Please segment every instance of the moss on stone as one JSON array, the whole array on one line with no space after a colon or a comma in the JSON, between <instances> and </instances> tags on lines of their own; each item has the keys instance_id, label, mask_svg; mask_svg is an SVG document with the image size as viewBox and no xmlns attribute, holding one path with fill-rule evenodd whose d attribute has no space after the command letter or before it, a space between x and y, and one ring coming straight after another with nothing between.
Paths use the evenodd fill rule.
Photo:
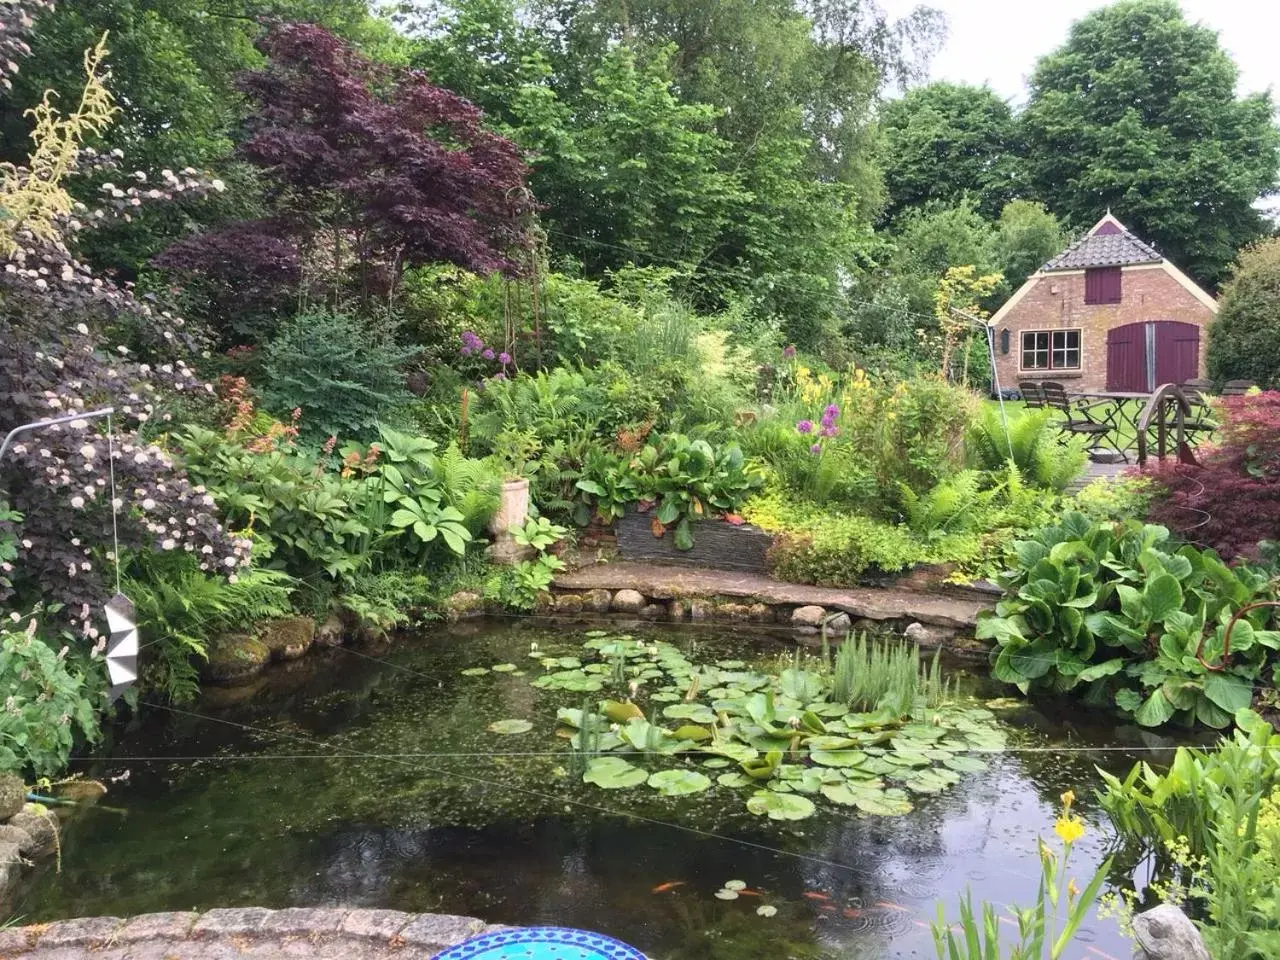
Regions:
<instances>
[{"instance_id":1,"label":"moss on stone","mask_svg":"<svg viewBox=\"0 0 1280 960\"><path fill-rule=\"evenodd\" d=\"M271 658L271 650L266 644L248 634L233 633L218 635L209 643L208 658L203 671L206 678L214 683L233 683L253 676L260 672Z\"/></svg>"},{"instance_id":2,"label":"moss on stone","mask_svg":"<svg viewBox=\"0 0 1280 960\"><path fill-rule=\"evenodd\" d=\"M304 655L314 642L316 633L316 621L309 617L292 617L269 622L261 628L258 639L268 648L274 657L282 659L295 659Z\"/></svg>"},{"instance_id":3,"label":"moss on stone","mask_svg":"<svg viewBox=\"0 0 1280 960\"><path fill-rule=\"evenodd\" d=\"M0 774L0 820L6 820L22 810L26 797L26 787L22 778L14 773L5 772Z\"/></svg>"}]
</instances>

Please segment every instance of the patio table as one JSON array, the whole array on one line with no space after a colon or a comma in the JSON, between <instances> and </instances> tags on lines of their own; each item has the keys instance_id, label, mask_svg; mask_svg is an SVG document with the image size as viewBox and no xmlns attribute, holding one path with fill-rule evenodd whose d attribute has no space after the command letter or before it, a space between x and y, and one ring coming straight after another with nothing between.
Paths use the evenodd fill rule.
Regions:
<instances>
[{"instance_id":1,"label":"patio table","mask_svg":"<svg viewBox=\"0 0 1280 960\"><path fill-rule=\"evenodd\" d=\"M1124 461L1128 462L1128 450L1136 448L1137 423L1151 394L1143 392L1113 391L1086 391L1070 393L1071 399L1088 405L1086 415L1108 426L1110 430L1107 436L1112 448Z\"/></svg>"}]
</instances>

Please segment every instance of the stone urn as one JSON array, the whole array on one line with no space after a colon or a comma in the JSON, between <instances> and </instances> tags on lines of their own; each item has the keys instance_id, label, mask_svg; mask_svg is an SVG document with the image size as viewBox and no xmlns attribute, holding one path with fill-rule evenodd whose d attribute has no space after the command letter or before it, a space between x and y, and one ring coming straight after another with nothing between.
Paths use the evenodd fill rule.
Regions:
<instances>
[{"instance_id":1,"label":"stone urn","mask_svg":"<svg viewBox=\"0 0 1280 960\"><path fill-rule=\"evenodd\" d=\"M527 478L505 479L501 486L499 507L489 521L489 530L493 538L490 554L495 561L502 563L514 563L525 558L529 551L515 543L510 533L512 529L522 527L528 519L529 495L529 482Z\"/></svg>"}]
</instances>

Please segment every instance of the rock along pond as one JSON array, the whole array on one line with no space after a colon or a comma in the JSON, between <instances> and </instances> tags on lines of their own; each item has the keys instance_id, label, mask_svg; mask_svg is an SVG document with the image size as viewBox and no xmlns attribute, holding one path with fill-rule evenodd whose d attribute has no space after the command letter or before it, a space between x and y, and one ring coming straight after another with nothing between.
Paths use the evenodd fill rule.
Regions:
<instances>
[{"instance_id":1,"label":"rock along pond","mask_svg":"<svg viewBox=\"0 0 1280 960\"><path fill-rule=\"evenodd\" d=\"M108 796L65 824L59 876L51 862L37 869L12 908L27 923L65 917L230 906L351 905L466 914L501 923L582 926L626 939L655 959L933 957L929 924L941 897L952 919L964 890L997 903L1033 903L1038 877L1037 834L1050 841L1062 791L1074 789L1090 828L1072 856L1081 886L1104 857L1110 834L1092 799L1096 764L1120 772L1167 741L1089 718L1083 706L1056 717L1002 698L1007 691L944 661L948 702L886 735L870 713L850 714L816 697L792 643L755 634L635 626L608 634L583 628L483 621L432 630L390 646L326 651L271 672L253 687L211 691L189 708L146 710L144 722L117 733L110 750L79 760L77 770L110 783ZM1128 956L1114 921L1090 919L1067 960ZM624 699L633 688L639 709L592 724L578 711L607 698ZM791 740L781 759L769 747Z\"/></svg>"}]
</instances>

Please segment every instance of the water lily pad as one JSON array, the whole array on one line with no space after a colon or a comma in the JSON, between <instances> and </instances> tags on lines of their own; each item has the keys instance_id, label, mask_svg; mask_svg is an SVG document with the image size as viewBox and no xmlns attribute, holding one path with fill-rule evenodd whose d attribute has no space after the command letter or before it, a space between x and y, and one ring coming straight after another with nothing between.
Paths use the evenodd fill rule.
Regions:
<instances>
[{"instance_id":1,"label":"water lily pad","mask_svg":"<svg viewBox=\"0 0 1280 960\"><path fill-rule=\"evenodd\" d=\"M618 789L632 787L645 783L649 776L647 772L619 757L599 757L591 760L583 777L584 782L591 783L605 789Z\"/></svg>"},{"instance_id":2,"label":"water lily pad","mask_svg":"<svg viewBox=\"0 0 1280 960\"><path fill-rule=\"evenodd\" d=\"M716 718L714 711L704 704L692 703L674 703L664 708L662 712L665 717L676 719L686 719L699 724L710 724L715 722Z\"/></svg>"},{"instance_id":3,"label":"water lily pad","mask_svg":"<svg viewBox=\"0 0 1280 960\"><path fill-rule=\"evenodd\" d=\"M813 815L817 811L812 801L803 795L780 793L770 790L759 790L745 803L748 811L756 815L764 815L774 820L801 820Z\"/></svg>"},{"instance_id":4,"label":"water lily pad","mask_svg":"<svg viewBox=\"0 0 1280 960\"><path fill-rule=\"evenodd\" d=\"M716 666L725 670L740 670L746 667L746 662L741 660L728 659L715 662Z\"/></svg>"},{"instance_id":5,"label":"water lily pad","mask_svg":"<svg viewBox=\"0 0 1280 960\"><path fill-rule=\"evenodd\" d=\"M499 734L510 735L527 733L533 729L533 725L530 721L522 719L508 719L494 722L488 725L487 729L491 732Z\"/></svg>"},{"instance_id":6,"label":"water lily pad","mask_svg":"<svg viewBox=\"0 0 1280 960\"><path fill-rule=\"evenodd\" d=\"M868 814L879 816L898 816L912 812L913 806L904 791L892 788L881 792L869 792L859 797L857 804L858 808Z\"/></svg>"},{"instance_id":7,"label":"water lily pad","mask_svg":"<svg viewBox=\"0 0 1280 960\"><path fill-rule=\"evenodd\" d=\"M515 664L511 663L501 663L493 665L490 669L496 673L511 673L515 672L517 668Z\"/></svg>"},{"instance_id":8,"label":"water lily pad","mask_svg":"<svg viewBox=\"0 0 1280 960\"><path fill-rule=\"evenodd\" d=\"M713 758L702 761L702 767L709 769L723 769L730 766L732 761L722 757L713 757Z\"/></svg>"},{"instance_id":9,"label":"water lily pad","mask_svg":"<svg viewBox=\"0 0 1280 960\"><path fill-rule=\"evenodd\" d=\"M660 771L649 776L648 784L665 796L681 796L706 791L711 785L711 780L702 773L690 770L677 769Z\"/></svg>"},{"instance_id":10,"label":"water lily pad","mask_svg":"<svg viewBox=\"0 0 1280 960\"><path fill-rule=\"evenodd\" d=\"M730 772L718 776L716 781L719 785L730 788L741 788L753 784L755 781L743 774L738 772Z\"/></svg>"},{"instance_id":11,"label":"water lily pad","mask_svg":"<svg viewBox=\"0 0 1280 960\"><path fill-rule=\"evenodd\" d=\"M807 706L806 710L824 718L836 718L843 717L847 712L847 707L843 704L823 702L817 702Z\"/></svg>"},{"instance_id":12,"label":"water lily pad","mask_svg":"<svg viewBox=\"0 0 1280 960\"><path fill-rule=\"evenodd\" d=\"M713 893L715 897L722 900L735 900L739 899L739 895L737 891L726 889L721 889Z\"/></svg>"},{"instance_id":13,"label":"water lily pad","mask_svg":"<svg viewBox=\"0 0 1280 960\"><path fill-rule=\"evenodd\" d=\"M461 675L471 677L484 675L490 672L489 668L485 667L471 667L460 671Z\"/></svg>"},{"instance_id":14,"label":"water lily pad","mask_svg":"<svg viewBox=\"0 0 1280 960\"><path fill-rule=\"evenodd\" d=\"M814 762L825 766L840 767L853 767L860 766L868 759L866 754L860 750L847 748L836 750L810 750L810 756Z\"/></svg>"},{"instance_id":15,"label":"water lily pad","mask_svg":"<svg viewBox=\"0 0 1280 960\"><path fill-rule=\"evenodd\" d=\"M723 884L723 888L728 890L739 891L743 890L747 888L747 883L744 881L735 879L727 881Z\"/></svg>"},{"instance_id":16,"label":"water lily pad","mask_svg":"<svg viewBox=\"0 0 1280 960\"><path fill-rule=\"evenodd\" d=\"M699 742L710 740L712 736L711 731L704 727L691 724L686 724L676 728L673 734L676 738L690 741Z\"/></svg>"},{"instance_id":17,"label":"water lily pad","mask_svg":"<svg viewBox=\"0 0 1280 960\"><path fill-rule=\"evenodd\" d=\"M980 772L986 770L988 766L986 762L975 757L960 755L952 755L943 761L944 765L950 769L961 773Z\"/></svg>"},{"instance_id":18,"label":"water lily pad","mask_svg":"<svg viewBox=\"0 0 1280 960\"><path fill-rule=\"evenodd\" d=\"M757 915L766 918L775 917L778 911L776 907L771 905L760 905L756 911Z\"/></svg>"}]
</instances>

